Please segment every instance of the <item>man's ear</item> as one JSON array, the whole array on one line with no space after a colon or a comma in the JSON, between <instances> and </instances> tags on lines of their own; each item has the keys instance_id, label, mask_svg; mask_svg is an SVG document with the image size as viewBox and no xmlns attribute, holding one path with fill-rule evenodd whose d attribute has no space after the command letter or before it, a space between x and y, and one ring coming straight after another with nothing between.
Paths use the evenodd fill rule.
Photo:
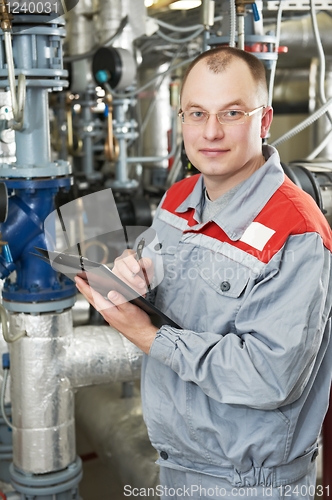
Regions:
<instances>
[{"instance_id":1,"label":"man's ear","mask_svg":"<svg viewBox=\"0 0 332 500\"><path fill-rule=\"evenodd\" d=\"M261 133L260 138L265 138L269 130L272 121L273 115L273 110L271 106L267 106L263 111L262 115L261 124Z\"/></svg>"}]
</instances>

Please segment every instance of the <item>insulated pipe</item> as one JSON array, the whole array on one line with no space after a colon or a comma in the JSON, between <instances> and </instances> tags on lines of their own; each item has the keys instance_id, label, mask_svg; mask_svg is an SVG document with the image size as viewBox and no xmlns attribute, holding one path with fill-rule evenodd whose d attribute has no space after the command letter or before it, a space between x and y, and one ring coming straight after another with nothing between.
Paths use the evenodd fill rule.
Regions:
<instances>
[{"instance_id":1,"label":"insulated pipe","mask_svg":"<svg viewBox=\"0 0 332 500\"><path fill-rule=\"evenodd\" d=\"M296 20L283 21L281 26L280 45L289 47L289 56L293 55L297 58L300 53L301 57L308 58L317 57L317 48L312 27L311 17L308 15ZM317 13L317 19L318 27L325 55L331 55L332 53L331 35L332 27L332 17L328 14L324 12Z\"/></svg>"},{"instance_id":2,"label":"insulated pipe","mask_svg":"<svg viewBox=\"0 0 332 500\"><path fill-rule=\"evenodd\" d=\"M129 485L133 488L155 488L159 482L159 467L155 463L158 458L158 454L149 441L146 426L143 421L141 399L135 387L133 396L128 398L122 397L122 388L120 384L111 384L104 386L80 388L75 396L75 409L77 425L88 439L92 446L107 468L112 469L123 485Z\"/></svg>"},{"instance_id":3,"label":"insulated pipe","mask_svg":"<svg viewBox=\"0 0 332 500\"><path fill-rule=\"evenodd\" d=\"M80 327L73 329L71 311L56 314L34 315L22 314L9 314L10 336L25 335L10 345L11 369L11 393L13 422L13 460L16 467L26 473L41 474L64 469L75 460L74 397L74 389L78 387L114 381L123 382L139 378L142 352L111 327Z\"/></svg>"},{"instance_id":4,"label":"insulated pipe","mask_svg":"<svg viewBox=\"0 0 332 500\"><path fill-rule=\"evenodd\" d=\"M92 326L88 325L74 328L72 337L70 343L65 348L65 356L63 359L63 367L65 372L71 383L71 387L75 388L111 382L126 382L140 379L141 365L143 353L133 344L118 332L114 329L108 326Z\"/></svg>"}]
</instances>

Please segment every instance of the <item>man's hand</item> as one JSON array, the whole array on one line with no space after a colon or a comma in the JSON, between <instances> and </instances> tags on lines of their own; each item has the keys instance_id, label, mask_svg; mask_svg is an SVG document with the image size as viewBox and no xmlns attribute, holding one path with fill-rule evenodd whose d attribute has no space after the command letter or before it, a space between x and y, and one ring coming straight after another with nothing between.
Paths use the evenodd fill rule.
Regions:
<instances>
[{"instance_id":1,"label":"man's hand","mask_svg":"<svg viewBox=\"0 0 332 500\"><path fill-rule=\"evenodd\" d=\"M115 275L140 294L144 296L147 291L147 284L142 269L144 267L146 271L149 284L151 283L154 272L154 268L152 260L149 258L143 258L137 261L135 257L137 253L133 250L129 249L123 252L121 256L117 257L114 262L114 266L112 271Z\"/></svg>"},{"instance_id":2,"label":"man's hand","mask_svg":"<svg viewBox=\"0 0 332 500\"><path fill-rule=\"evenodd\" d=\"M75 278L77 288L97 311L99 311L106 321L113 327L121 333L145 353L148 354L152 343L159 329L153 326L148 315L138 307L126 301L124 297L115 291L109 291L108 296L110 302L88 285L85 281L78 277Z\"/></svg>"}]
</instances>

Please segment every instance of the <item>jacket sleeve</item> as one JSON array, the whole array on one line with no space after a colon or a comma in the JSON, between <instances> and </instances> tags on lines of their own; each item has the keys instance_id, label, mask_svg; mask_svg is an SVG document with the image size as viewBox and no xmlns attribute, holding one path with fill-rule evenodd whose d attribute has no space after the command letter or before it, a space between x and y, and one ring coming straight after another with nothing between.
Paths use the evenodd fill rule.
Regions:
<instances>
[{"instance_id":1,"label":"jacket sleeve","mask_svg":"<svg viewBox=\"0 0 332 500\"><path fill-rule=\"evenodd\" d=\"M224 335L216 333L180 330L167 326L160 328L148 354L173 369L181 379L195 383L211 398L226 404L239 404L259 409L274 409L293 402L299 398L306 387L314 366L324 355L329 338L332 291L331 281L331 253L323 245L321 237L316 232L288 237L281 254L275 255L268 264L265 274L255 281L250 290L241 301L234 323L234 330Z\"/></svg>"}]
</instances>

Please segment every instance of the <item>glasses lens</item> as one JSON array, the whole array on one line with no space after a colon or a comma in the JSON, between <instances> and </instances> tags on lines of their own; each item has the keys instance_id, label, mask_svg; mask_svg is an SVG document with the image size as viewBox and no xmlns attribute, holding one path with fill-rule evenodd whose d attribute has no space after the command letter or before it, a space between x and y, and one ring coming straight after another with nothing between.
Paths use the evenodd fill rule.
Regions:
<instances>
[{"instance_id":1,"label":"glasses lens","mask_svg":"<svg viewBox=\"0 0 332 500\"><path fill-rule=\"evenodd\" d=\"M245 118L245 112L241 110L226 110L221 112L217 115L219 121L226 124L231 123L237 123L239 124L244 122Z\"/></svg>"},{"instance_id":2,"label":"glasses lens","mask_svg":"<svg viewBox=\"0 0 332 500\"><path fill-rule=\"evenodd\" d=\"M183 112L183 123L191 125L198 125L203 124L206 122L208 114L206 112L198 111L190 111L186 112Z\"/></svg>"}]
</instances>

